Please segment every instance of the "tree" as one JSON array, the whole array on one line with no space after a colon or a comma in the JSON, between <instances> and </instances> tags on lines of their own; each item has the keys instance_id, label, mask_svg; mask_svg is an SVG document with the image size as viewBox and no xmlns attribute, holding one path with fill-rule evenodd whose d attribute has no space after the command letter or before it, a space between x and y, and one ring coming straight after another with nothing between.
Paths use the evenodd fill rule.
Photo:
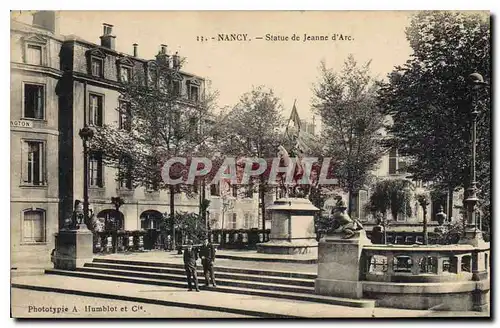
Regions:
<instances>
[{"instance_id":1,"label":"tree","mask_svg":"<svg viewBox=\"0 0 500 328\"><path fill-rule=\"evenodd\" d=\"M489 88L473 93L467 82L468 75L474 72L482 74L486 81L490 81L490 27L488 15L439 11L432 12L424 11L415 15L406 31L407 38L414 52L405 65L396 67L388 77L388 82L382 84L379 93L379 104L387 114L393 118L393 123L388 128L390 137L388 145L397 148L400 153L411 158L408 168L414 179L438 183L445 186L448 191L448 216L451 216L453 193L457 188L468 188L470 180L470 158L471 104L481 111L478 122L478 143L477 169L480 188L481 207L488 206L490 197L490 189L487 183L490 179L491 114Z\"/></svg>"},{"instance_id":2,"label":"tree","mask_svg":"<svg viewBox=\"0 0 500 328\"><path fill-rule=\"evenodd\" d=\"M224 125L220 127L224 133L225 137L219 141L221 152L227 155L232 155L236 157L248 157L268 159L276 157L277 150L282 140L282 132L284 124L284 120L282 116L282 108L279 98L275 96L272 90L268 89L263 86L258 86L251 91L242 95L239 102L230 113ZM264 203L265 195L272 187L268 183L264 174L261 174L255 184L250 183L248 187L258 186L259 198L262 205L261 209L262 217L262 227L265 231L265 225L266 215Z\"/></svg>"},{"instance_id":3,"label":"tree","mask_svg":"<svg viewBox=\"0 0 500 328\"><path fill-rule=\"evenodd\" d=\"M172 226L170 225L175 224L176 230L180 233L181 237L182 243L185 243L188 239L196 243L201 243L204 239L206 237L207 231L202 217L196 213L193 213L177 211L174 216L173 223L171 219L172 216L167 214L164 215L165 225L167 227Z\"/></svg>"},{"instance_id":4,"label":"tree","mask_svg":"<svg viewBox=\"0 0 500 328\"><path fill-rule=\"evenodd\" d=\"M393 222L397 220L398 213L407 216L412 216L411 205L412 185L410 181L405 179L389 179L387 180L382 180L376 183L372 190L371 196L367 205L367 209L375 215L380 217L381 223L384 228L384 243L386 239L386 228L389 222L387 215L390 210Z\"/></svg>"},{"instance_id":5,"label":"tree","mask_svg":"<svg viewBox=\"0 0 500 328\"><path fill-rule=\"evenodd\" d=\"M147 74L141 70L134 70L132 78L121 86L119 99L120 105L117 109L121 122L120 126L106 125L97 128L91 147L95 151L100 151L106 165L117 168L117 180L126 183L128 188L143 187L149 191L168 190L170 195L170 216L175 216L175 193L184 192L190 196L197 192L197 187L185 184L169 184L162 180L162 167L166 160L173 157L199 154L208 147L207 140L212 135L206 123L211 117L210 112L218 93L205 94L191 93L184 95L179 83L183 78L180 71L183 62L174 55L173 67L165 54L159 52L155 61L149 62ZM182 175L182 172L176 172L176 167L172 167L170 171L171 176ZM175 227L172 222L171 229L175 244Z\"/></svg>"},{"instance_id":6,"label":"tree","mask_svg":"<svg viewBox=\"0 0 500 328\"><path fill-rule=\"evenodd\" d=\"M344 63L343 70L339 74L327 68L323 62L320 67L321 75L313 90L314 95L313 108L321 118L323 129L323 139L327 154L335 160L335 175L339 180L340 186L349 193L349 204L348 213L351 214L354 193L365 186L369 180L371 171L375 168L383 152L381 145L381 130L383 126L384 118L376 105L376 86L369 70L370 61L360 66L351 54Z\"/></svg>"},{"instance_id":7,"label":"tree","mask_svg":"<svg viewBox=\"0 0 500 328\"><path fill-rule=\"evenodd\" d=\"M426 193L420 193L416 195L416 199L419 204L422 208L423 212L423 229L424 241L424 245L428 245L428 234L427 230L428 226L427 217L427 208L430 203L430 196Z\"/></svg>"}]
</instances>

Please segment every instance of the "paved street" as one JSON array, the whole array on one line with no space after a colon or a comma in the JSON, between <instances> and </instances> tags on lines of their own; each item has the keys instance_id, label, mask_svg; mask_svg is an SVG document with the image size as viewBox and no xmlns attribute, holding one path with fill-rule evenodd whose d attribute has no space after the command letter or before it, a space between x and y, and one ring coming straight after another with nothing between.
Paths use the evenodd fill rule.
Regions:
<instances>
[{"instance_id":1,"label":"paved street","mask_svg":"<svg viewBox=\"0 0 500 328\"><path fill-rule=\"evenodd\" d=\"M119 308L141 303L145 312L123 313L130 317L167 317L171 315L190 318L194 316L205 318L220 317L246 317L253 316L267 318L285 317L326 318L404 317L475 316L485 316L480 313L460 313L380 308L356 308L334 305L246 295L241 295L204 291L197 293L188 291L184 289L127 283L48 275L13 277L12 284L36 289L35 298L22 296L30 295L31 291L12 288L13 310L13 316L26 315L27 308L31 305L37 307L49 305L83 306L87 304L90 306L115 305ZM120 317L122 313L116 313L98 314ZM40 293L40 290L53 291L49 293Z\"/></svg>"}]
</instances>

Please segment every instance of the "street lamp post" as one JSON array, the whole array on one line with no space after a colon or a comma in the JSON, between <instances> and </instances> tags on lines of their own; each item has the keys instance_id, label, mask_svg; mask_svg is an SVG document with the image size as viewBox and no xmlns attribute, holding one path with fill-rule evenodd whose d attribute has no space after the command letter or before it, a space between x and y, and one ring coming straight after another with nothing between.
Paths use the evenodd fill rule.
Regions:
<instances>
[{"instance_id":1,"label":"street lamp post","mask_svg":"<svg viewBox=\"0 0 500 328\"><path fill-rule=\"evenodd\" d=\"M474 104L474 97L477 93L479 89L487 85L482 76L478 73L473 73L469 75L468 80L469 85L471 85L473 93L470 100L470 106L472 118L471 149L471 159L470 170L471 179L470 186L467 192L468 197L464 201L467 207L467 225L463 242L467 243L474 242L472 243L482 240L482 234L480 228L478 230L478 224L476 221L476 205L479 200L476 193L476 156L477 120L479 113L477 109L477 105Z\"/></svg>"},{"instance_id":2,"label":"street lamp post","mask_svg":"<svg viewBox=\"0 0 500 328\"><path fill-rule=\"evenodd\" d=\"M84 197L83 203L84 219L83 226L80 226L80 228L86 228L86 224L88 223L89 217L88 180L89 176L88 165L89 160L88 147L88 142L94 137L94 131L90 127L86 126L80 130L79 135L82 140L83 144L83 155L84 159L83 172L84 170L83 177L83 199Z\"/></svg>"}]
</instances>

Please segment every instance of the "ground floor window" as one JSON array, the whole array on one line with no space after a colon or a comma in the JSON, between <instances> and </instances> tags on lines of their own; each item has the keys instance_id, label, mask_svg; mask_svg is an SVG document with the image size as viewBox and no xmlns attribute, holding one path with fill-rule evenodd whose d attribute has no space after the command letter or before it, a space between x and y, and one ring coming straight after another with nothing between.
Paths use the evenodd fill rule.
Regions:
<instances>
[{"instance_id":1,"label":"ground floor window","mask_svg":"<svg viewBox=\"0 0 500 328\"><path fill-rule=\"evenodd\" d=\"M35 210L30 210L24 211L23 216L23 220L22 239L24 243L38 243L45 242L45 235L46 237L45 228L45 212L39 208Z\"/></svg>"}]
</instances>

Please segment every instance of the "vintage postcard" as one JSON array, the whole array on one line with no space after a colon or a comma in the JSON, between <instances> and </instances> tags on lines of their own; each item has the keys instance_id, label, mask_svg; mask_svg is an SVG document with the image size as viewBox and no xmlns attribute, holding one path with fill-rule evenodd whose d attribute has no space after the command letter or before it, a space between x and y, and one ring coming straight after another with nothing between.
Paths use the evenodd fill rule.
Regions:
<instances>
[{"instance_id":1,"label":"vintage postcard","mask_svg":"<svg viewBox=\"0 0 500 328\"><path fill-rule=\"evenodd\" d=\"M11 11L10 28L10 149L11 317L16 318L374 318L458 317L490 318L490 255L492 114L491 17L487 11Z\"/></svg>"}]
</instances>

